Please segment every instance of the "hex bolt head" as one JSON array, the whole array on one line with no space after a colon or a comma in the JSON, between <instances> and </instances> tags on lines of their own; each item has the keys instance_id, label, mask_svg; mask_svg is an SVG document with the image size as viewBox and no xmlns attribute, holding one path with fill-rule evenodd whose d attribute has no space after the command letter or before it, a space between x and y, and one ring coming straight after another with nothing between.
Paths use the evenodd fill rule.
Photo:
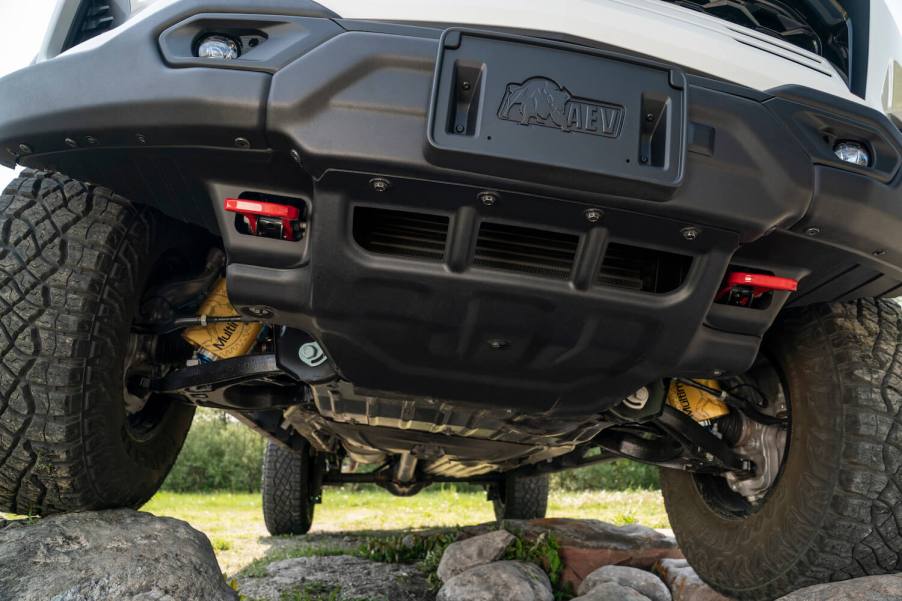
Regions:
<instances>
[{"instance_id":1,"label":"hex bolt head","mask_svg":"<svg viewBox=\"0 0 902 601\"><path fill-rule=\"evenodd\" d=\"M86 136L85 141L90 145L95 145L98 143L98 139L96 137L92 136Z\"/></svg>"},{"instance_id":2,"label":"hex bolt head","mask_svg":"<svg viewBox=\"0 0 902 601\"><path fill-rule=\"evenodd\" d=\"M510 341L504 339L496 338L487 341L488 346L493 350L502 350L508 348L510 345Z\"/></svg>"},{"instance_id":3,"label":"hex bolt head","mask_svg":"<svg viewBox=\"0 0 902 601\"><path fill-rule=\"evenodd\" d=\"M139 133L140 134L136 134L136 141L140 144L146 144L147 140L145 136L144 135Z\"/></svg>"},{"instance_id":4,"label":"hex bolt head","mask_svg":"<svg viewBox=\"0 0 902 601\"><path fill-rule=\"evenodd\" d=\"M68 147L73 148L77 148L78 144L76 140L72 138L65 138L64 142Z\"/></svg>"},{"instance_id":5,"label":"hex bolt head","mask_svg":"<svg viewBox=\"0 0 902 601\"><path fill-rule=\"evenodd\" d=\"M462 89L465 90L470 90L471 86L470 82L468 81L463 81L462 84Z\"/></svg>"},{"instance_id":6,"label":"hex bolt head","mask_svg":"<svg viewBox=\"0 0 902 601\"><path fill-rule=\"evenodd\" d=\"M813 237L819 235L821 230L819 228L815 227L810 227L805 230L805 234L808 236Z\"/></svg>"},{"instance_id":7,"label":"hex bolt head","mask_svg":"<svg viewBox=\"0 0 902 601\"><path fill-rule=\"evenodd\" d=\"M296 164L301 165L302 161L300 155L298 151L294 149L290 151L290 156L291 158Z\"/></svg>"},{"instance_id":8,"label":"hex bolt head","mask_svg":"<svg viewBox=\"0 0 902 601\"><path fill-rule=\"evenodd\" d=\"M873 256L877 257L881 257L887 254L887 251L884 249L879 249L872 252Z\"/></svg>"},{"instance_id":9,"label":"hex bolt head","mask_svg":"<svg viewBox=\"0 0 902 601\"><path fill-rule=\"evenodd\" d=\"M391 182L384 178L378 177L370 180L370 185L373 190L377 192L383 193L389 190L391 186Z\"/></svg>"},{"instance_id":10,"label":"hex bolt head","mask_svg":"<svg viewBox=\"0 0 902 601\"><path fill-rule=\"evenodd\" d=\"M243 137L239 137L234 140L234 144L237 148L244 149L250 149L251 145L250 141Z\"/></svg>"},{"instance_id":11,"label":"hex bolt head","mask_svg":"<svg viewBox=\"0 0 902 601\"><path fill-rule=\"evenodd\" d=\"M32 153L33 149L28 145L23 143L24 144L19 144L18 148L21 154L28 154Z\"/></svg>"},{"instance_id":12,"label":"hex bolt head","mask_svg":"<svg viewBox=\"0 0 902 601\"><path fill-rule=\"evenodd\" d=\"M481 192L477 198L484 206L489 207L493 206L497 203L498 199L497 195L492 192Z\"/></svg>"},{"instance_id":13,"label":"hex bolt head","mask_svg":"<svg viewBox=\"0 0 902 601\"><path fill-rule=\"evenodd\" d=\"M681 234L684 239L688 241L696 241L701 233L699 229L693 226L689 226L682 229Z\"/></svg>"},{"instance_id":14,"label":"hex bolt head","mask_svg":"<svg viewBox=\"0 0 902 601\"><path fill-rule=\"evenodd\" d=\"M597 223L603 219L604 215L603 210L596 208L589 208L584 213L586 220L590 223Z\"/></svg>"}]
</instances>

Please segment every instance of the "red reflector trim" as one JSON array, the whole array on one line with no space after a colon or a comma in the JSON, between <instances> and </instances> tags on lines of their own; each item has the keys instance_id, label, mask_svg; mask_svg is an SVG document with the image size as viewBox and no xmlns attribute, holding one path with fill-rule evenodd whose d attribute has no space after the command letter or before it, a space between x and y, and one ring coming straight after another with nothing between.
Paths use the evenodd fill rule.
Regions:
<instances>
[{"instance_id":1,"label":"red reflector trim","mask_svg":"<svg viewBox=\"0 0 902 601\"><path fill-rule=\"evenodd\" d=\"M229 198L225 199L224 207L226 211L247 215L253 215L259 217L270 217L288 220L295 220L299 219L300 213L299 209L293 206L252 200Z\"/></svg>"},{"instance_id":2,"label":"red reflector trim","mask_svg":"<svg viewBox=\"0 0 902 601\"><path fill-rule=\"evenodd\" d=\"M779 291L786 291L793 292L798 289L798 281L793 279L763 274L757 274L742 272L733 272L728 274L723 286L717 296L718 301L727 296L731 290L737 287L748 287L752 288L752 293L756 297L768 292Z\"/></svg>"}]
</instances>

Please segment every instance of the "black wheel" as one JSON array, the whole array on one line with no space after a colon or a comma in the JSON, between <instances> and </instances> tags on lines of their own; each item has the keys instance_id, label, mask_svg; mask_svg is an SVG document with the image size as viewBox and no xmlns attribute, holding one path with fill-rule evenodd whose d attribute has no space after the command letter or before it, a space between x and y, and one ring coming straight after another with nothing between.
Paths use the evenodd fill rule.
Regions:
<instances>
[{"instance_id":1,"label":"black wheel","mask_svg":"<svg viewBox=\"0 0 902 601\"><path fill-rule=\"evenodd\" d=\"M544 518L547 511L549 488L549 477L545 475L530 477L519 477L507 475L500 484L494 485L490 491L490 497L493 503L496 520L521 519L526 520Z\"/></svg>"},{"instance_id":2,"label":"black wheel","mask_svg":"<svg viewBox=\"0 0 902 601\"><path fill-rule=\"evenodd\" d=\"M662 471L663 491L669 518L684 554L702 578L725 595L742 600L770 600L811 584L900 571L902 504L900 468L902 463L902 312L894 300L861 300L849 303L809 307L788 313L769 335L762 349L763 362L772 366L788 404L789 422L786 443L775 479L766 490L747 491L717 476L700 476L669 470Z\"/></svg>"},{"instance_id":3,"label":"black wheel","mask_svg":"<svg viewBox=\"0 0 902 601\"><path fill-rule=\"evenodd\" d=\"M2 193L0 206L0 387L0 510L23 514L47 514L64 511L140 506L156 492L174 463L191 423L194 409L161 396L129 400L125 384L128 365L142 347L130 332L144 288L167 244L163 218L150 210L137 207L106 189L83 184L58 174L26 171Z\"/></svg>"},{"instance_id":4,"label":"black wheel","mask_svg":"<svg viewBox=\"0 0 902 601\"><path fill-rule=\"evenodd\" d=\"M321 492L322 460L305 442L300 449L289 449L271 442L266 447L263 462L263 476L262 487L264 520L270 535L299 535L307 533L312 526L315 505L320 501Z\"/></svg>"}]
</instances>

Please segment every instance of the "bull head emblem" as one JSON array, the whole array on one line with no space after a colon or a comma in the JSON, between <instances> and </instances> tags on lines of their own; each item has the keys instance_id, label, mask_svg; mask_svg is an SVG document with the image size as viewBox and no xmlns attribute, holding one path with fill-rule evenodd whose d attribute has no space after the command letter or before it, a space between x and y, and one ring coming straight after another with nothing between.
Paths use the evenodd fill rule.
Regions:
<instances>
[{"instance_id":1,"label":"bull head emblem","mask_svg":"<svg viewBox=\"0 0 902 601\"><path fill-rule=\"evenodd\" d=\"M528 125L533 122L543 125L553 125L564 128L566 120L566 107L571 98L571 94L552 80L541 77L534 77L521 84L508 84L498 115L502 119L517 121L522 125Z\"/></svg>"}]
</instances>

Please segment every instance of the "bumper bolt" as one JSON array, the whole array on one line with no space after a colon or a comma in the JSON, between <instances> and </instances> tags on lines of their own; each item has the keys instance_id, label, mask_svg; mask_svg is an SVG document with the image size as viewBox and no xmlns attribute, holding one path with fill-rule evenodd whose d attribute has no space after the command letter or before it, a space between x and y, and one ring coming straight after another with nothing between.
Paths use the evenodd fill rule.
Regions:
<instances>
[{"instance_id":1,"label":"bumper bolt","mask_svg":"<svg viewBox=\"0 0 902 601\"><path fill-rule=\"evenodd\" d=\"M497 203L498 199L497 195L491 192L483 192L478 195L479 200L484 206L489 207L493 206Z\"/></svg>"},{"instance_id":2,"label":"bumper bolt","mask_svg":"<svg viewBox=\"0 0 902 601\"><path fill-rule=\"evenodd\" d=\"M250 149L251 145L250 141L243 137L239 137L234 140L235 147L242 149Z\"/></svg>"},{"instance_id":3,"label":"bumper bolt","mask_svg":"<svg viewBox=\"0 0 902 601\"><path fill-rule=\"evenodd\" d=\"M21 154L28 154L32 153L32 149L29 145L25 144L19 144L18 148Z\"/></svg>"},{"instance_id":4,"label":"bumper bolt","mask_svg":"<svg viewBox=\"0 0 902 601\"><path fill-rule=\"evenodd\" d=\"M700 234L700 230L696 227L690 226L691 227L686 227L681 230L681 234L685 240L690 241L696 241Z\"/></svg>"},{"instance_id":5,"label":"bumper bolt","mask_svg":"<svg viewBox=\"0 0 902 601\"><path fill-rule=\"evenodd\" d=\"M299 152L296 150L291 150L290 152L290 156L291 158L296 164L301 165L301 158Z\"/></svg>"},{"instance_id":6,"label":"bumper bolt","mask_svg":"<svg viewBox=\"0 0 902 601\"><path fill-rule=\"evenodd\" d=\"M878 249L880 250L876 250L871 254L876 257L880 257L886 255L887 251L883 249Z\"/></svg>"},{"instance_id":7,"label":"bumper bolt","mask_svg":"<svg viewBox=\"0 0 902 601\"><path fill-rule=\"evenodd\" d=\"M586 220L590 223L596 223L600 221L603 217L604 213L601 209L595 208L589 208L584 213Z\"/></svg>"},{"instance_id":8,"label":"bumper bolt","mask_svg":"<svg viewBox=\"0 0 902 601\"><path fill-rule=\"evenodd\" d=\"M95 145L98 143L98 139L92 136L88 136L87 135L86 140L89 145Z\"/></svg>"},{"instance_id":9,"label":"bumper bolt","mask_svg":"<svg viewBox=\"0 0 902 601\"><path fill-rule=\"evenodd\" d=\"M502 350L510 346L510 341L503 339L491 339L487 341L488 346L493 350Z\"/></svg>"},{"instance_id":10,"label":"bumper bolt","mask_svg":"<svg viewBox=\"0 0 902 601\"><path fill-rule=\"evenodd\" d=\"M145 136L142 134L136 134L136 139L139 144L146 144L147 141Z\"/></svg>"},{"instance_id":11,"label":"bumper bolt","mask_svg":"<svg viewBox=\"0 0 902 601\"><path fill-rule=\"evenodd\" d=\"M373 178L370 182L370 186L374 191L382 193L387 191L391 187L391 183L387 179L379 177L381 178Z\"/></svg>"},{"instance_id":12,"label":"bumper bolt","mask_svg":"<svg viewBox=\"0 0 902 601\"><path fill-rule=\"evenodd\" d=\"M805 230L805 234L808 236L812 237L816 236L820 234L820 229L816 227L810 227Z\"/></svg>"},{"instance_id":13,"label":"bumper bolt","mask_svg":"<svg viewBox=\"0 0 902 601\"><path fill-rule=\"evenodd\" d=\"M73 148L77 148L78 144L76 140L72 138L65 138L64 142L68 147Z\"/></svg>"}]
</instances>

